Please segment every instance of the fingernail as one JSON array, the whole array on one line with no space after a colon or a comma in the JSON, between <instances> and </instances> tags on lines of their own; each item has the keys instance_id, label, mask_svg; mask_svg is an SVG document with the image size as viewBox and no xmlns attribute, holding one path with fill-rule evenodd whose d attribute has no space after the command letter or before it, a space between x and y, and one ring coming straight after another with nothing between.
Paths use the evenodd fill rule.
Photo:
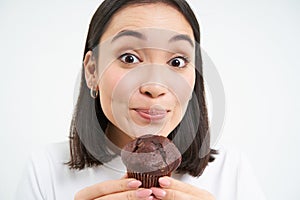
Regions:
<instances>
[{"instance_id":1,"label":"fingernail","mask_svg":"<svg viewBox=\"0 0 300 200\"><path fill-rule=\"evenodd\" d=\"M149 196L146 200L153 200L155 198L153 196Z\"/></svg>"},{"instance_id":2,"label":"fingernail","mask_svg":"<svg viewBox=\"0 0 300 200\"><path fill-rule=\"evenodd\" d=\"M166 187L170 186L171 183L170 180L166 179L168 178L161 177L160 179L159 177L159 182L161 187Z\"/></svg>"},{"instance_id":3,"label":"fingernail","mask_svg":"<svg viewBox=\"0 0 300 200\"><path fill-rule=\"evenodd\" d=\"M136 196L139 198L145 198L151 195L152 194L152 190L148 189L141 189L137 191L136 192Z\"/></svg>"},{"instance_id":4,"label":"fingernail","mask_svg":"<svg viewBox=\"0 0 300 200\"><path fill-rule=\"evenodd\" d=\"M152 192L155 196L155 197L160 198L162 198L166 196L166 192L164 190L157 188L151 188Z\"/></svg>"},{"instance_id":5,"label":"fingernail","mask_svg":"<svg viewBox=\"0 0 300 200\"><path fill-rule=\"evenodd\" d=\"M135 180L131 181L130 181L127 186L130 188L137 188L142 185L141 181Z\"/></svg>"}]
</instances>

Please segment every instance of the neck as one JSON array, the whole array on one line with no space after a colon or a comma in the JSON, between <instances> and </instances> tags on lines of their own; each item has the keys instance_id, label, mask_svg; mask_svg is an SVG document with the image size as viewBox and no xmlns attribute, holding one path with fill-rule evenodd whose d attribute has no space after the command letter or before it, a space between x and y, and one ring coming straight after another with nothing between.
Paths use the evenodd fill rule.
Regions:
<instances>
[{"instance_id":1,"label":"neck","mask_svg":"<svg viewBox=\"0 0 300 200\"><path fill-rule=\"evenodd\" d=\"M114 145L120 149L122 149L126 144L132 140L132 138L118 128L114 125L110 123L108 123L108 125L106 129L105 133L107 137Z\"/></svg>"}]
</instances>

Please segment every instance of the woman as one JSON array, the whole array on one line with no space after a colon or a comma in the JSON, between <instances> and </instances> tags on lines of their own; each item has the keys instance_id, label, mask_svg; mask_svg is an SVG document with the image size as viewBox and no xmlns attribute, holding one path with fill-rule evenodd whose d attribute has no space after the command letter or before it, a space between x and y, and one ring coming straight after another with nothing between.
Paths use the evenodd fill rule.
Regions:
<instances>
[{"instance_id":1,"label":"woman","mask_svg":"<svg viewBox=\"0 0 300 200\"><path fill-rule=\"evenodd\" d=\"M34 154L27 170L27 177L21 185L18 196L27 199L182 199L262 199L254 179L249 174L248 168L244 166L245 162L236 154L231 154L222 149L218 153L210 148L210 138L203 80L200 47L200 32L198 23L188 4L182 0L106 0L100 6L94 15L91 21L85 47L80 91L71 126L69 146L64 143L51 146L44 152ZM135 138L145 134L153 134L165 136L172 140L182 153L182 162L176 173L172 173L172 178L167 177L159 178L160 188L139 188L142 182L126 177L126 170L120 159L119 153L124 144Z\"/></svg>"}]
</instances>

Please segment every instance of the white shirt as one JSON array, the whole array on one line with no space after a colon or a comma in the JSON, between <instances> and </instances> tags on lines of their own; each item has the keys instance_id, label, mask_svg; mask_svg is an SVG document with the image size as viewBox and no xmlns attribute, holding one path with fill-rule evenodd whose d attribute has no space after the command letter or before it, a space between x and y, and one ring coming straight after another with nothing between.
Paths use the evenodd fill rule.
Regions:
<instances>
[{"instance_id":1,"label":"white shirt","mask_svg":"<svg viewBox=\"0 0 300 200\"><path fill-rule=\"evenodd\" d=\"M69 145L67 141L62 143L52 144L41 151L33 153L26 167L23 179L19 185L16 199L37 200L69 200L73 199L76 192L86 187L106 180L119 179L124 176L126 170L119 156L115 158L110 162L101 166L90 168L86 168L82 170L70 170L68 166L64 163L68 162L70 157L69 152ZM233 150L226 150L224 147L218 148L219 154L215 156L215 161L208 164L203 173L200 177L193 177L187 174L181 175L173 174L172 177L200 188L209 191L218 200L265 200L264 196L259 186L248 162L244 155Z\"/></svg>"}]
</instances>

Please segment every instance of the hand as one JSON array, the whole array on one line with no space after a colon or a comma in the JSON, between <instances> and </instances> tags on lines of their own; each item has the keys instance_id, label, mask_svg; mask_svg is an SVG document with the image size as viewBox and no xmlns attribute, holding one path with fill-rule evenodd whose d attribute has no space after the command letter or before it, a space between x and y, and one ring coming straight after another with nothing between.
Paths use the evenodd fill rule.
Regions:
<instances>
[{"instance_id":1,"label":"hand","mask_svg":"<svg viewBox=\"0 0 300 200\"><path fill-rule=\"evenodd\" d=\"M96 184L85 188L76 193L75 198L74 200L112 200L110 199L116 200L120 199L121 200L152 200L154 196L151 196L152 191L150 189L146 189L140 188L139 187L142 183L139 181L135 179L131 179L125 178L127 179L113 180L107 181Z\"/></svg>"},{"instance_id":2,"label":"hand","mask_svg":"<svg viewBox=\"0 0 300 200\"><path fill-rule=\"evenodd\" d=\"M173 179L169 177L163 177L159 179L159 183L161 187L162 188L151 188L153 195L155 195L156 199L167 200L215 200L215 198L208 192L186 183Z\"/></svg>"}]
</instances>

